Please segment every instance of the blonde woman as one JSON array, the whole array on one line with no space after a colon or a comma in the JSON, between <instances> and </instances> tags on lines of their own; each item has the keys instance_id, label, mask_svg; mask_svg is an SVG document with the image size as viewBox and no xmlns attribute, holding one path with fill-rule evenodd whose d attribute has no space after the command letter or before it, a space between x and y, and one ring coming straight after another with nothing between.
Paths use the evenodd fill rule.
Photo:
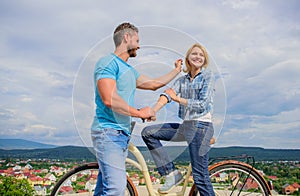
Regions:
<instances>
[{"instance_id":1,"label":"blonde woman","mask_svg":"<svg viewBox=\"0 0 300 196\"><path fill-rule=\"evenodd\" d=\"M161 95L153 109L157 111L163 107L167 103L174 101L179 104L178 116L184 121L181 123L168 123L146 126L142 132L142 137L147 146L150 151L159 172L161 176L166 176L166 181L159 190L163 194L182 181L182 174L176 169L174 164L163 147L160 141L187 141L191 160L193 177L195 183L201 195L215 195L210 181L208 169L208 152L210 148L210 144L214 131L212 121L213 106L214 84L215 79L212 71L207 68L209 64L207 50L201 45L196 43L187 51L185 60L186 70L184 70L187 74L177 79L172 88L168 89ZM182 60L175 61L177 62Z\"/></svg>"}]
</instances>

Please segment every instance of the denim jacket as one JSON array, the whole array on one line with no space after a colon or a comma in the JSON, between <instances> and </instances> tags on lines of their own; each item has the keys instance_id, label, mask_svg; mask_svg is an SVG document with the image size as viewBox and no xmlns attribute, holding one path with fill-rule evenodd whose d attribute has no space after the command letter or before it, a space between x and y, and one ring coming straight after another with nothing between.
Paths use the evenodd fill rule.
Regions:
<instances>
[{"instance_id":1,"label":"denim jacket","mask_svg":"<svg viewBox=\"0 0 300 196\"><path fill-rule=\"evenodd\" d=\"M212 114L213 112L213 104L214 88L215 78L213 73L211 70L203 68L200 73L199 72L191 82L191 76L188 74L177 79L174 83L172 87L175 90L176 94L182 98L187 99L188 103L186 107L180 103L178 115L181 119L186 120L192 120L203 116L209 112ZM166 93L162 93L165 95L169 97Z\"/></svg>"}]
</instances>

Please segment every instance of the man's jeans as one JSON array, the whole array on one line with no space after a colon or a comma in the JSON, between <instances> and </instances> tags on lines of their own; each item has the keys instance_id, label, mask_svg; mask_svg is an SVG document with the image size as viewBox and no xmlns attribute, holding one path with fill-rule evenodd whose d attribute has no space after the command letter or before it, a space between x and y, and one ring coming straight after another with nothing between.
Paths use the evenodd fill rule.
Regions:
<instances>
[{"instance_id":1,"label":"man's jeans","mask_svg":"<svg viewBox=\"0 0 300 196\"><path fill-rule=\"evenodd\" d=\"M142 137L148 148L149 149L157 167L158 171L162 176L166 175L175 170L174 164L161 144L160 140L167 141L187 141L191 160L192 170L194 181L201 195L214 195L213 188L210 181L208 169L208 152L210 149L210 140L214 133L213 124L208 122L194 121L185 121L181 124L177 123L169 123L154 125L149 126L144 128L142 132Z\"/></svg>"},{"instance_id":2,"label":"man's jeans","mask_svg":"<svg viewBox=\"0 0 300 196\"><path fill-rule=\"evenodd\" d=\"M91 134L94 148L99 166L99 172L96 186L94 196L110 196L123 195L126 187L126 170L125 161L128 153L128 149L129 137L124 132L120 130L108 129L104 129L100 131L92 131Z\"/></svg>"}]
</instances>

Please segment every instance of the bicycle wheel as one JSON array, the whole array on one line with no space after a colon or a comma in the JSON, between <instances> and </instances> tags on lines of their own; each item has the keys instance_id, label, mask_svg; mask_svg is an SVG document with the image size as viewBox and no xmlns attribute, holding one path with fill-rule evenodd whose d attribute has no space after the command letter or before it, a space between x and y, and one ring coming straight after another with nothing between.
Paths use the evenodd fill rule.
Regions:
<instances>
[{"instance_id":1,"label":"bicycle wheel","mask_svg":"<svg viewBox=\"0 0 300 196\"><path fill-rule=\"evenodd\" d=\"M51 193L51 196L64 195L83 195L81 196L93 195L97 180L98 172L98 168L99 168L97 163L89 163L75 168L64 175L57 183L54 187ZM131 180L127 177L127 186L125 192L125 196L133 196L137 195L137 192Z\"/></svg>"},{"instance_id":2,"label":"bicycle wheel","mask_svg":"<svg viewBox=\"0 0 300 196\"><path fill-rule=\"evenodd\" d=\"M258 171L247 164L242 162L229 160L231 161L223 161L215 164L209 167L210 177L214 190L216 196L225 196L229 195L234 196L239 195L262 196L266 196L271 195L268 185L262 176L258 172ZM189 196L195 196L200 195L197 189L195 183L190 190Z\"/></svg>"}]
</instances>

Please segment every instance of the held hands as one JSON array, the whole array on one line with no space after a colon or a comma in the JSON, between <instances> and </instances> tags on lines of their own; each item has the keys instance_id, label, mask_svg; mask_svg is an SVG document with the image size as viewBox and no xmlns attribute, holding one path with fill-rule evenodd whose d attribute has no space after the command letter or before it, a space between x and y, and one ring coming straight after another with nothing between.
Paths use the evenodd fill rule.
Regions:
<instances>
[{"instance_id":1,"label":"held hands","mask_svg":"<svg viewBox=\"0 0 300 196\"><path fill-rule=\"evenodd\" d=\"M153 117L154 119L155 117L155 111L150 107L149 106L139 109L139 117L143 119L147 119L147 122L151 121Z\"/></svg>"},{"instance_id":2,"label":"held hands","mask_svg":"<svg viewBox=\"0 0 300 196\"><path fill-rule=\"evenodd\" d=\"M154 121L156 121L156 116L154 116L149 119L147 119L147 122Z\"/></svg>"},{"instance_id":3,"label":"held hands","mask_svg":"<svg viewBox=\"0 0 300 196\"><path fill-rule=\"evenodd\" d=\"M175 69L179 72L181 72L182 68L183 60L181 59L179 59L175 61Z\"/></svg>"}]
</instances>

